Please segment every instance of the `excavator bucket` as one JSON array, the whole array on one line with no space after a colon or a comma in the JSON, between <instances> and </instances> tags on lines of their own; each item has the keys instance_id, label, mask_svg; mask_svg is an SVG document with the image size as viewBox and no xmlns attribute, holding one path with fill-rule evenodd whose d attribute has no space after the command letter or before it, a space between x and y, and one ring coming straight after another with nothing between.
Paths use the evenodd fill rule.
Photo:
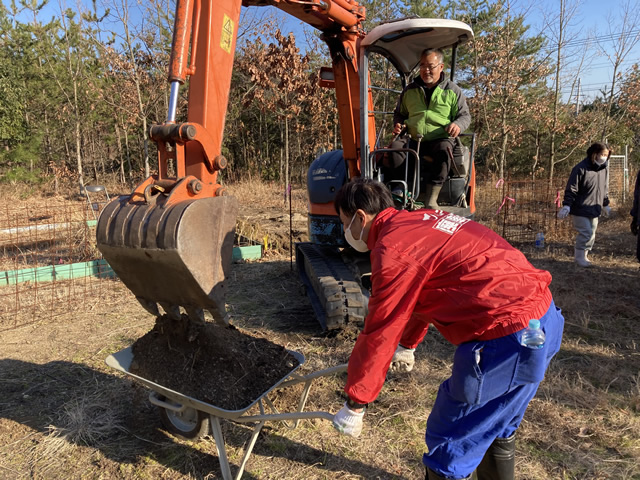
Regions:
<instances>
[{"instance_id":1,"label":"excavator bucket","mask_svg":"<svg viewBox=\"0 0 640 480\"><path fill-rule=\"evenodd\" d=\"M130 203L128 195L114 200L105 207L99 218L97 228L97 245L104 257L118 276L149 312L159 315L158 304L173 318L180 318L182 308L192 321L204 322L204 310L208 310L217 322L228 324L225 306L225 281L231 262L238 202L232 195L183 201L170 205L151 204L144 202Z\"/></svg>"}]
</instances>

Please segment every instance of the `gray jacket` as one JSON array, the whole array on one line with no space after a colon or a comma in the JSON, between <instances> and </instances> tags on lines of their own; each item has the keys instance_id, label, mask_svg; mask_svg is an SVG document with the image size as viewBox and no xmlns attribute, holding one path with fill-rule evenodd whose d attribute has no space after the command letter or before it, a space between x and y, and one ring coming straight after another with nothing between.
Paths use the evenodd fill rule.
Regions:
<instances>
[{"instance_id":1,"label":"gray jacket","mask_svg":"<svg viewBox=\"0 0 640 480\"><path fill-rule=\"evenodd\" d=\"M602 206L609 206L608 191L608 161L600 166L593 163L590 158L586 158L573 168L567 183L564 196L563 205L570 207L570 213L573 215L591 218L600 217L602 210Z\"/></svg>"}]
</instances>

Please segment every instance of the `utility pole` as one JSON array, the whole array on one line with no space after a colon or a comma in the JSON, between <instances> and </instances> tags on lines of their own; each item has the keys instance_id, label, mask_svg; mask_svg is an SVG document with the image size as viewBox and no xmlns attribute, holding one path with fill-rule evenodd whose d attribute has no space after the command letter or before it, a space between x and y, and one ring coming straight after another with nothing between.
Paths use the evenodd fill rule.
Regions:
<instances>
[{"instance_id":1,"label":"utility pole","mask_svg":"<svg viewBox=\"0 0 640 480\"><path fill-rule=\"evenodd\" d=\"M576 116L579 114L580 98L580 94L581 80L579 77L578 81L576 99L576 107L575 114Z\"/></svg>"}]
</instances>

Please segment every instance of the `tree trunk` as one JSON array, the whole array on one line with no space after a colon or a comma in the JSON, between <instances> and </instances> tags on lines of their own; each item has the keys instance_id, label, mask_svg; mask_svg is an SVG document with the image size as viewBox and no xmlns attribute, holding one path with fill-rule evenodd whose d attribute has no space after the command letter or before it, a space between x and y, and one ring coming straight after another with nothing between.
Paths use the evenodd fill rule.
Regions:
<instances>
[{"instance_id":1,"label":"tree trunk","mask_svg":"<svg viewBox=\"0 0 640 480\"><path fill-rule=\"evenodd\" d=\"M132 180L132 167L130 159L130 150L129 146L128 133L126 129L127 128L123 128L124 133L125 145L125 153L129 169L129 179Z\"/></svg>"},{"instance_id":2,"label":"tree trunk","mask_svg":"<svg viewBox=\"0 0 640 480\"><path fill-rule=\"evenodd\" d=\"M116 145L118 158L119 170L119 180L121 185L125 184L124 158L124 154L122 146L122 140L120 130L118 123L117 115L115 115L115 119L114 126L116 137Z\"/></svg>"},{"instance_id":3,"label":"tree trunk","mask_svg":"<svg viewBox=\"0 0 640 480\"><path fill-rule=\"evenodd\" d=\"M535 173L538 162L539 164L540 156L540 139L539 128L536 128L535 141L535 146L534 163L532 169L532 179L535 180Z\"/></svg>"},{"instance_id":4,"label":"tree trunk","mask_svg":"<svg viewBox=\"0 0 640 480\"><path fill-rule=\"evenodd\" d=\"M553 110L553 115L550 138L550 148L549 171L548 175L549 183L552 184L553 180L555 160L555 142L558 119L559 99L560 93L559 89L561 65L561 49L564 31L563 27L565 12L565 0L560 0L560 26L559 30L556 62L555 83Z\"/></svg>"},{"instance_id":5,"label":"tree trunk","mask_svg":"<svg viewBox=\"0 0 640 480\"><path fill-rule=\"evenodd\" d=\"M285 114L285 173L285 191L289 183L289 164L290 157L289 134L289 125L288 118Z\"/></svg>"},{"instance_id":6,"label":"tree trunk","mask_svg":"<svg viewBox=\"0 0 640 480\"><path fill-rule=\"evenodd\" d=\"M81 141L80 136L81 128L79 114L79 110L77 92L77 83L75 78L73 82L74 101L75 123L75 146L77 166L78 176L78 181L80 193L82 196L84 193L83 161L81 151Z\"/></svg>"}]
</instances>

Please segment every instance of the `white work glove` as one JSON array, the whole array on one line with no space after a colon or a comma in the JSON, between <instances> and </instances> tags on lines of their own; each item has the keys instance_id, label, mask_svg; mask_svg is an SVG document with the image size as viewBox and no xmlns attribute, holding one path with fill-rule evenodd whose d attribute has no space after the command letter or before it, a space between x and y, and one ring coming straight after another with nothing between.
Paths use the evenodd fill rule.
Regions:
<instances>
[{"instance_id":1,"label":"white work glove","mask_svg":"<svg viewBox=\"0 0 640 480\"><path fill-rule=\"evenodd\" d=\"M603 209L603 215L606 217L610 217L611 215L611 208L608 206L604 206Z\"/></svg>"},{"instance_id":2,"label":"white work glove","mask_svg":"<svg viewBox=\"0 0 640 480\"><path fill-rule=\"evenodd\" d=\"M363 418L365 411L364 407L361 412L357 412L348 408L346 401L341 410L334 416L333 425L340 433L354 437L358 437L361 433L363 424Z\"/></svg>"},{"instance_id":3,"label":"white work glove","mask_svg":"<svg viewBox=\"0 0 640 480\"><path fill-rule=\"evenodd\" d=\"M568 206L564 206L558 211L557 216L559 219L563 219L567 217L568 216L570 211L570 207Z\"/></svg>"},{"instance_id":4,"label":"white work glove","mask_svg":"<svg viewBox=\"0 0 640 480\"><path fill-rule=\"evenodd\" d=\"M413 369L415 361L414 353L416 349L409 349L402 346L398 345L391 362L390 367L391 372L409 372Z\"/></svg>"}]
</instances>

